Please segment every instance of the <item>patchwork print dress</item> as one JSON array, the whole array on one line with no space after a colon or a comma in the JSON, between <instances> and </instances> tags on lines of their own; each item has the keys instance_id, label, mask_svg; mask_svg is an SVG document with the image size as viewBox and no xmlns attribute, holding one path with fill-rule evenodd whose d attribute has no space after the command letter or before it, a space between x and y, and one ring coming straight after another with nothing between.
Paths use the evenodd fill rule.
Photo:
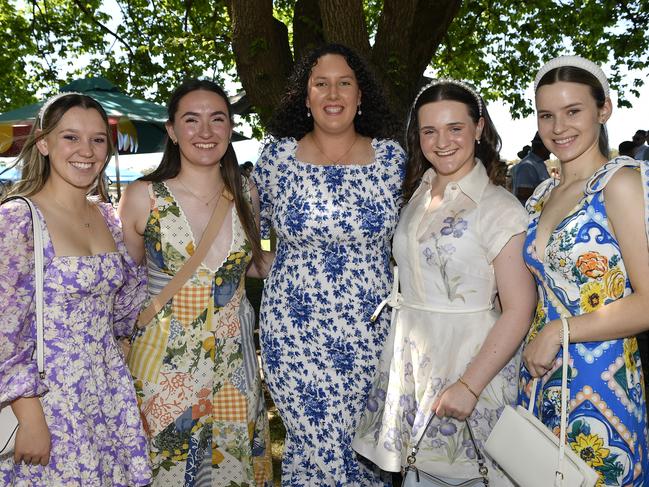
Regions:
<instances>
[{"instance_id":1,"label":"patchwork print dress","mask_svg":"<svg viewBox=\"0 0 649 487\"><path fill-rule=\"evenodd\" d=\"M154 486L174 486L245 487L273 485L268 425L253 341L254 312L245 295L244 284L246 269L251 257L250 247L236 212L232 209L232 241L229 254L217 269L213 270L202 264L184 286L147 326L135 332L128 364L134 377L145 428L151 440L151 455L155 477ZM149 279L149 295L156 295L194 252L195 244L189 224L181 208L165 183L152 183L150 187L151 211L144 235Z\"/></svg>"},{"instance_id":2,"label":"patchwork print dress","mask_svg":"<svg viewBox=\"0 0 649 487\"><path fill-rule=\"evenodd\" d=\"M527 341L531 340L548 321L557 319L563 314L576 316L594 311L633 292L618 243L608 223L603 191L607 183L617 170L623 167L641 168L646 202L649 192L649 164L622 157L609 162L593 175L581 200L550 236L545 255L540 258L535 254L535 243L538 221L544 204L557 182L551 179L541 184L526 205L531 217L524 255L527 264L535 277L541 298ZM600 474L598 485L643 486L649 485L649 462L647 458L647 429L645 395L642 370L636 337L600 342L575 343L570 345L569 383L570 397L567 434L569 446ZM553 370L543 378L542 392L535 399L535 414L558 435L560 418L561 360L557 359ZM520 376L520 403L527 406L532 382L530 375L523 365Z\"/></svg>"}]
</instances>

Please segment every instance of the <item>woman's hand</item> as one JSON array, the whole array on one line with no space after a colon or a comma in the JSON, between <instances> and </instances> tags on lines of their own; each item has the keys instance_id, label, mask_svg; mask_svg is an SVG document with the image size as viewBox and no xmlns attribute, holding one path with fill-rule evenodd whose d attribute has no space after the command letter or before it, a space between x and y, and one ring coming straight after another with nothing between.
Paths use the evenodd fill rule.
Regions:
<instances>
[{"instance_id":1,"label":"woman's hand","mask_svg":"<svg viewBox=\"0 0 649 487\"><path fill-rule=\"evenodd\" d=\"M458 381L453 384L442 393L433 404L432 409L438 417L451 417L461 421L465 420L473 411L477 403L476 397L471 393L467 387Z\"/></svg>"},{"instance_id":2,"label":"woman's hand","mask_svg":"<svg viewBox=\"0 0 649 487\"><path fill-rule=\"evenodd\" d=\"M526 345L523 354L523 359L526 367L532 376L536 378L545 375L553 366L558 352L560 348L559 330L562 325L559 320L553 320L546 325L531 342Z\"/></svg>"},{"instance_id":3,"label":"woman's hand","mask_svg":"<svg viewBox=\"0 0 649 487\"><path fill-rule=\"evenodd\" d=\"M14 455L14 463L18 464L22 462L26 464L38 465L39 464L44 466L49 464L51 440L49 429L39 399L33 398L20 398L12 403L12 408L18 419L19 425L16 436Z\"/></svg>"}]
</instances>

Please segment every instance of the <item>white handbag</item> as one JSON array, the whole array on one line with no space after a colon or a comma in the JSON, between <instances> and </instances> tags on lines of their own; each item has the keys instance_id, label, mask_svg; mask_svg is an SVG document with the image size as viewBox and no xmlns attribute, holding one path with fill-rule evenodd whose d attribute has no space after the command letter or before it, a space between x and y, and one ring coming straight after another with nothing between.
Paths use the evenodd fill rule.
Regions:
<instances>
[{"instance_id":1,"label":"white handbag","mask_svg":"<svg viewBox=\"0 0 649 487\"><path fill-rule=\"evenodd\" d=\"M408 465L405 469L405 474L402 487L472 487L482 485L489 486L488 474L488 470L483 456L477 445L468 421L464 421L476 454L480 477L469 479L455 480L442 478L423 471L416 467L416 457L422 440L432 421L435 417L435 413L433 413L427 423L417 443L413 448L412 452L407 458Z\"/></svg>"},{"instance_id":2,"label":"white handbag","mask_svg":"<svg viewBox=\"0 0 649 487\"><path fill-rule=\"evenodd\" d=\"M567 383L569 356L568 342L569 332L566 318L562 315L561 320L563 328L563 353L561 399L560 437L558 439L533 413L538 379L533 380L528 410L518 405L515 409L507 405L491 433L485 445L485 450L514 481L522 487L591 487L595 485L599 477L598 473L579 457L570 447L566 448L567 410L569 394Z\"/></svg>"},{"instance_id":3,"label":"white handbag","mask_svg":"<svg viewBox=\"0 0 649 487\"><path fill-rule=\"evenodd\" d=\"M32 219L34 246L35 272L35 288L36 326L37 331L36 344L36 356L38 371L42 380L45 376L44 365L43 313L43 239L40 218L33 204L29 199L22 197L14 197L7 200L14 199L20 199L26 202L29 207ZM10 405L6 404L0 411L0 456L7 456L13 453L15 445L15 439L18 428L18 421Z\"/></svg>"}]
</instances>

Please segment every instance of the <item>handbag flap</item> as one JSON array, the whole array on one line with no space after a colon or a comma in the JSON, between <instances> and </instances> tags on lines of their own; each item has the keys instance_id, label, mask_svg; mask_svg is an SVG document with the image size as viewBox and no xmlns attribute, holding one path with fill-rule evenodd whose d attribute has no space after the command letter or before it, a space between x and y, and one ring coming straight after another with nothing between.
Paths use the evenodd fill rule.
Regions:
<instances>
[{"instance_id":1,"label":"handbag flap","mask_svg":"<svg viewBox=\"0 0 649 487\"><path fill-rule=\"evenodd\" d=\"M537 418L523 407L506 406L485 444L485 450L517 484L526 487L548 487L554 485L555 473L557 469L559 439ZM566 448L563 469L564 487L592 487L600 476L570 448Z\"/></svg>"}]
</instances>

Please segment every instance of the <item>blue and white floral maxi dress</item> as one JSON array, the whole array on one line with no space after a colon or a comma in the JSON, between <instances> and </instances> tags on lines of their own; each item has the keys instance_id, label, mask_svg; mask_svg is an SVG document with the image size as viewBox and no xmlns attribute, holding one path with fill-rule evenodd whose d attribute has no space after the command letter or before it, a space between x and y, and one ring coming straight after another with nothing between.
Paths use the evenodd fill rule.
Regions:
<instances>
[{"instance_id":1,"label":"blue and white floral maxi dress","mask_svg":"<svg viewBox=\"0 0 649 487\"><path fill-rule=\"evenodd\" d=\"M278 241L276 258L265 284L260 321L260 337L265 379L287 430L282 472L282 486L361 486L384 485L379 476L359 462L351 444L357 422L360 418L389 327L388 316L372 323L369 318L377 305L390 291L390 240L397 223L405 155L398 143L388 140L372 140L375 159L367 165L315 165L296 160L297 142L293 139L282 139L266 145L253 175L260 194L262 233L268 236L270 227L275 229Z\"/></svg>"}]
</instances>

